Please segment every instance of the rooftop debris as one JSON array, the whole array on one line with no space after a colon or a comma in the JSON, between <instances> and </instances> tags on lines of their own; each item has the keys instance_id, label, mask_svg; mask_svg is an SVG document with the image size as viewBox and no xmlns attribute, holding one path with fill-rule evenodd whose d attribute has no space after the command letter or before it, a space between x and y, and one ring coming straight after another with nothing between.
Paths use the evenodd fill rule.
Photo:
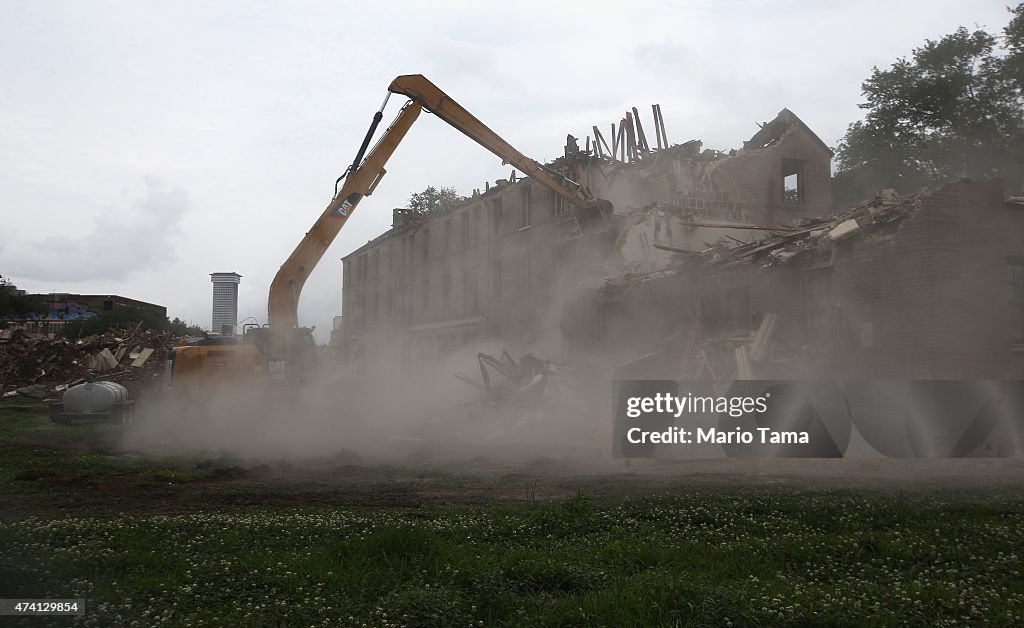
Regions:
<instances>
[{"instance_id":1,"label":"rooftop debris","mask_svg":"<svg viewBox=\"0 0 1024 628\"><path fill-rule=\"evenodd\" d=\"M168 332L151 331L137 326L126 330L117 330L78 339L71 339L27 332L21 329L4 329L0 335L0 395L15 396L23 388L21 395L38 397L40 389L52 395L84 381L91 372L101 379L120 383L131 389L137 390L162 379L164 373L166 349L182 342L182 338Z\"/></svg>"},{"instance_id":2,"label":"rooftop debris","mask_svg":"<svg viewBox=\"0 0 1024 628\"><path fill-rule=\"evenodd\" d=\"M733 238L723 238L717 242L711 243L701 252L675 251L678 264L667 271L670 275L680 266L687 266L696 263L707 266L758 263L763 266L783 265L806 254L831 254L835 244L858 235L867 235L890 224L900 221L920 209L923 195L900 197L892 190L882 190L873 198L833 216L803 219L796 227L769 226L762 228L769 233L768 237L751 242L740 242ZM642 275L628 275L606 280L605 292L617 292L619 283L645 280ZM692 222L686 224L696 227L724 227L725 223ZM668 250L664 245L655 247ZM662 274L666 271L655 271Z\"/></svg>"}]
</instances>

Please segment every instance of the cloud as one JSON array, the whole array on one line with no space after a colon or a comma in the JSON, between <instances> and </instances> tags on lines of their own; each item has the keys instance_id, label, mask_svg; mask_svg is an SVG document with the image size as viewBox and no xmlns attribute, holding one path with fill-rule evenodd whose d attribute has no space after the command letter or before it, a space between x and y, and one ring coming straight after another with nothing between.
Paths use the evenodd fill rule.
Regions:
<instances>
[{"instance_id":1,"label":"cloud","mask_svg":"<svg viewBox=\"0 0 1024 628\"><path fill-rule=\"evenodd\" d=\"M143 197L127 202L123 207L110 206L95 213L90 230L79 236L63 233L60 222L36 223L49 234L9 234L0 253L0 263L13 276L25 279L75 281L94 279L115 280L124 279L137 272L164 267L175 259L174 247L182 229L182 219L190 204L188 194L180 187L168 184L155 174L142 177L146 190Z\"/></svg>"}]
</instances>

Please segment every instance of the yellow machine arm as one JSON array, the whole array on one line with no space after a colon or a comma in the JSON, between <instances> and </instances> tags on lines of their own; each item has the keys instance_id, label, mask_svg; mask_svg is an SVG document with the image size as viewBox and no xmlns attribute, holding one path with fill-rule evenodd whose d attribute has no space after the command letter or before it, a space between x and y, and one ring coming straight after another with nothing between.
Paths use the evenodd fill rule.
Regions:
<instances>
[{"instance_id":1,"label":"yellow machine arm","mask_svg":"<svg viewBox=\"0 0 1024 628\"><path fill-rule=\"evenodd\" d=\"M345 183L275 276L270 288L268 318L271 330L271 359L282 359L290 353L291 336L289 330L296 329L298 299L305 281L363 197L371 194L385 173L384 166L422 110L426 109L463 133L506 162L534 178L589 215L608 217L612 211L608 201L595 199L585 187L547 168L522 154L422 75L398 76L389 87L389 92L405 95L410 99L364 160L363 155L382 116L384 106L375 114L373 122L353 163L339 181L345 178Z\"/></svg>"},{"instance_id":2,"label":"yellow machine arm","mask_svg":"<svg viewBox=\"0 0 1024 628\"><path fill-rule=\"evenodd\" d=\"M364 160L360 163L363 152L382 115L383 105L375 116L374 122L353 165L344 177L345 183L309 231L279 270L271 284L269 295L268 319L271 329L293 328L297 326L297 304L304 283L364 196L370 195L386 172L384 166L421 112L421 106L415 102L410 102L405 105L396 118Z\"/></svg>"},{"instance_id":3,"label":"yellow machine arm","mask_svg":"<svg viewBox=\"0 0 1024 628\"><path fill-rule=\"evenodd\" d=\"M422 75L404 75L396 78L389 87L389 92L405 95L500 158L505 162L512 165L527 175L534 178L577 207L582 209L599 208L604 215L610 208L593 197L587 188L547 168L521 153Z\"/></svg>"}]
</instances>

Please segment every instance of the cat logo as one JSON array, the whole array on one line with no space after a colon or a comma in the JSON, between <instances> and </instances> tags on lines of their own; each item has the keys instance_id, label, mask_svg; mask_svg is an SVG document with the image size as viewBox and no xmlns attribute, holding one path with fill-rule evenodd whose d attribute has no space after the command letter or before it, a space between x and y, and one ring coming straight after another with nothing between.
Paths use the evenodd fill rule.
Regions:
<instances>
[{"instance_id":1,"label":"cat logo","mask_svg":"<svg viewBox=\"0 0 1024 628\"><path fill-rule=\"evenodd\" d=\"M355 192L346 197L345 199L339 206L332 211L331 216L337 218L343 218L348 216L351 211L358 203L361 199L363 195L359 192Z\"/></svg>"}]
</instances>

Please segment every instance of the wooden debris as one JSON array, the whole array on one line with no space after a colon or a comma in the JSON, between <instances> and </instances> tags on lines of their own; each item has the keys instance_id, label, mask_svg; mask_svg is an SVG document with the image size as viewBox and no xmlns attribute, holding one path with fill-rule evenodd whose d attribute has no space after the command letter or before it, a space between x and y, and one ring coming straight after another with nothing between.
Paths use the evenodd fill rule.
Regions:
<instances>
[{"instance_id":1,"label":"wooden debris","mask_svg":"<svg viewBox=\"0 0 1024 628\"><path fill-rule=\"evenodd\" d=\"M851 235L859 229L859 226L856 220L851 219L843 222L833 228L827 233L830 240L835 241Z\"/></svg>"},{"instance_id":2,"label":"wooden debris","mask_svg":"<svg viewBox=\"0 0 1024 628\"><path fill-rule=\"evenodd\" d=\"M150 348L144 348L138 355L138 356L131 364L132 368L137 368L143 366L151 355L154 353L154 349Z\"/></svg>"},{"instance_id":3,"label":"wooden debris","mask_svg":"<svg viewBox=\"0 0 1024 628\"><path fill-rule=\"evenodd\" d=\"M745 380L753 379L750 359L747 345L742 345L734 349L736 361L738 379Z\"/></svg>"},{"instance_id":4,"label":"wooden debris","mask_svg":"<svg viewBox=\"0 0 1024 628\"><path fill-rule=\"evenodd\" d=\"M137 387L145 383L162 381L164 375L166 348L180 344L182 339L170 333L143 329L135 326L127 330L123 329L77 339L70 339L29 332L19 329L5 329L7 340L0 343L0 392L6 393L22 387L40 383L52 390L61 385L69 386L83 382L90 370L103 373L103 379ZM118 368L128 357L128 348L139 346L136 356ZM139 361L144 352L143 347L151 348L145 360Z\"/></svg>"},{"instance_id":5,"label":"wooden debris","mask_svg":"<svg viewBox=\"0 0 1024 628\"><path fill-rule=\"evenodd\" d=\"M750 359L754 362L759 362L763 360L767 353L768 347L776 328L778 316L774 313L768 313L764 317L758 329L750 346Z\"/></svg>"}]
</instances>

